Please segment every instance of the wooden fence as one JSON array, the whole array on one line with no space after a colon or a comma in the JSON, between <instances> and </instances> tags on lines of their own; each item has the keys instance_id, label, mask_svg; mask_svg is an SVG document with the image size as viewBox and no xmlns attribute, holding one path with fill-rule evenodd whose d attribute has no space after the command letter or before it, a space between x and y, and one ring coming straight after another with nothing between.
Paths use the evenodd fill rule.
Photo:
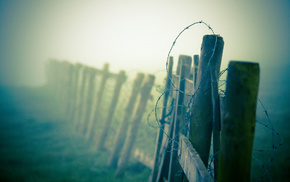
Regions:
<instances>
[{"instance_id":1,"label":"wooden fence","mask_svg":"<svg viewBox=\"0 0 290 182\"><path fill-rule=\"evenodd\" d=\"M172 99L173 103L170 107L174 107L174 111L171 115L171 119L166 121L166 109L163 109L160 118L160 127L158 133L154 162L154 166L149 181L163 181L164 178L170 181L238 181L250 181L250 177L251 157L255 124L255 117L259 80L259 65L256 63L251 63L235 61L231 61L228 68L227 82L226 87L225 96L221 97L218 91L218 84L223 47L223 41L222 37L213 35L208 35L203 38L201 50L200 60L198 55L194 56L194 63L192 68L192 58L189 56L179 56L176 74L172 74L173 58L169 58L167 79L163 103L163 108L169 107L168 102L168 98ZM213 162L214 174L209 174L208 169L210 148L212 143L214 158Z\"/></svg>"},{"instance_id":2,"label":"wooden fence","mask_svg":"<svg viewBox=\"0 0 290 182\"><path fill-rule=\"evenodd\" d=\"M98 150L104 150L106 142L118 101L120 97L121 89L127 78L125 71L121 71L117 74L109 72L109 64L105 64L102 70L86 66L78 63L74 64L64 61L50 60L47 65L47 74L48 86L56 93L57 97L65 108L69 120L74 123L77 131L84 135L87 140L95 145ZM147 102L151 96L150 94L154 83L155 75L146 75L142 73L137 73L136 77L133 83L131 92L129 95L128 103L123 103L127 106L123 109L124 115L122 121L116 135L108 162L108 166L117 168L116 175L118 177L122 176L124 173L131 155L149 167L152 166L152 162L140 149L133 148L137 136L140 123L146 109ZM110 99L106 118L99 118L103 111L104 105L108 104L103 101L105 92L108 92L107 84L113 82L113 92ZM100 136L96 139L96 128L102 123L104 123Z\"/></svg>"},{"instance_id":3,"label":"wooden fence","mask_svg":"<svg viewBox=\"0 0 290 182\"><path fill-rule=\"evenodd\" d=\"M225 93L220 96L218 83L224 42L221 36L213 35L206 35L203 39L200 56L195 55L192 62L192 56L179 55L176 72L173 74L173 57L169 57L166 81L163 96L161 113L158 119L159 126L157 136L154 159L149 157L140 150L133 148L137 135L139 126L145 110L155 78L152 74L146 76L142 73L137 74L133 84L131 94L124 110L125 114L116 135L108 162L108 166L117 168L115 176L119 177L123 175L127 166L130 156L134 156L141 162L152 169L149 181L161 181L165 179L169 181L250 181L251 158L255 125L255 115L259 81L259 64L232 60L229 65ZM93 141L95 135L94 130L98 124L98 117L102 108L102 101L108 79L115 80L114 90L103 129L96 146L100 150L104 149L105 142L111 125L116 106L120 96L120 91L126 79L125 71L121 71L117 74L109 73L109 65L105 64L102 70L95 69L81 64L73 64L66 62L50 61L47 66L48 85L58 94L58 98L67 106L66 111L71 121L75 123L76 129L84 134L87 140ZM211 147L213 152L213 165L208 166ZM99 75L98 88L94 88L96 84L96 75ZM209 168L214 168L214 174L209 174ZM173 108L170 114L168 108ZM129 121L133 122L129 128Z\"/></svg>"}]
</instances>

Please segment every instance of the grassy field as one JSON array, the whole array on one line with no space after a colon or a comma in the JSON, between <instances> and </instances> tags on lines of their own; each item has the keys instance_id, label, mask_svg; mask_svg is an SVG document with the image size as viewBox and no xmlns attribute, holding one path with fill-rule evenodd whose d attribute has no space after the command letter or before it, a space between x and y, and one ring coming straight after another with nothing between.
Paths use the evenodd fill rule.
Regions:
<instances>
[{"instance_id":1,"label":"grassy field","mask_svg":"<svg viewBox=\"0 0 290 182\"><path fill-rule=\"evenodd\" d=\"M115 179L114 175L115 169L106 168L106 165L109 153L96 151L94 143L89 144L85 142L84 137L76 132L74 126L63 114L64 113L57 100L47 91L45 87L35 88L6 88L0 87L0 182L13 181L17 182L26 181L101 181L147 181L151 170L134 160L131 160L125 175L122 179ZM290 117L285 100L277 98L273 102L265 100L265 104L271 102L269 113L274 126L284 138L284 143L274 154L272 165L270 172L273 181L284 181L290 178L288 171L290 170L289 139L289 123ZM137 147L145 151L148 155L152 156L154 151L154 143L156 130L147 126L147 111L143 118L136 143ZM271 131L261 125L257 125L254 148L271 149L272 141L272 136ZM112 143L112 139L119 125L122 113L117 110L116 116L114 119L106 147L110 148ZM270 165L271 151L260 152L254 151L254 156L261 161L266 169ZM265 171L257 161L253 160L252 165L252 181L256 181ZM259 105L258 112L258 120L262 122L266 122L265 114ZM155 100L148 102L148 110L154 108ZM270 181L269 175L266 175L261 181ZM279 141L279 137L275 136L275 145ZM118 107L125 107L121 100ZM95 131L100 132L102 124ZM267 98L267 95L261 95Z\"/></svg>"},{"instance_id":2,"label":"grassy field","mask_svg":"<svg viewBox=\"0 0 290 182\"><path fill-rule=\"evenodd\" d=\"M130 164L124 178L120 179L115 179L114 175L115 169L106 168L106 164L109 154L105 152L97 152L92 145L88 145L82 136L78 135L74 131L73 125L65 120L62 114L62 109L57 105L57 101L43 88L13 88L15 89L0 88L0 182L13 181L17 182L24 181L56 181L54 182L74 181L147 181L150 173L149 169L133 160Z\"/></svg>"}]
</instances>

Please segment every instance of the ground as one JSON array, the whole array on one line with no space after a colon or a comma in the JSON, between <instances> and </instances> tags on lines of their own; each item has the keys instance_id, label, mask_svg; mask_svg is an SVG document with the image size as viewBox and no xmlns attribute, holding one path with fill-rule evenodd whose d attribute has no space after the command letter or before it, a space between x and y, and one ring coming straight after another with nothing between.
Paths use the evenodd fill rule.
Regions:
<instances>
[{"instance_id":1,"label":"ground","mask_svg":"<svg viewBox=\"0 0 290 182\"><path fill-rule=\"evenodd\" d=\"M75 130L74 125L65 117L63 109L60 105L57 100L45 87L33 88L20 87L16 88L10 88L0 87L0 181L6 182L34 182L45 181L55 182L74 181L76 182L81 181L85 182L98 181L104 182L109 181L129 182L139 181L137 182L147 181L151 170L136 161L132 159L125 175L122 179L116 179L114 176L116 170L108 168L106 165L109 153L104 151L96 151L94 143L87 143L82 135L78 134ZM287 181L290 177L288 172L290 168L289 145L289 113L286 105L280 103L270 102L275 109L268 110L276 130L283 136L284 142L282 146L275 150L272 165L269 171L271 175L272 181ZM271 131L261 125L257 125L256 128L254 148L259 148L260 146L264 149L271 149L272 139ZM251 181L255 181L266 172L258 162L253 159L252 164L252 177ZM267 169L271 158L271 151L258 152L254 151L254 156L263 163ZM153 144L150 147L146 141L140 140L135 143L149 151L154 151L154 145L153 140L148 142ZM139 134L139 138L143 137L148 138L148 135L156 136L141 127ZM266 123L263 112L258 110L258 120ZM260 181L270 181L268 174ZM280 141L279 137L275 136L275 145ZM274 101L283 101L283 99L276 99Z\"/></svg>"},{"instance_id":2,"label":"ground","mask_svg":"<svg viewBox=\"0 0 290 182\"><path fill-rule=\"evenodd\" d=\"M84 138L75 132L72 124L64 119L62 113L62 109L58 106L57 102L48 92L44 87L38 88L6 88L0 87L0 181L7 182L13 181L17 182L26 181L53 181L57 182L72 181L81 181L85 182L98 181L147 181L150 173L150 170L141 164L134 161L131 162L123 179L115 179L114 175L115 169L106 168L106 164L109 154L106 152L100 152L96 151L93 145L86 143Z\"/></svg>"}]
</instances>

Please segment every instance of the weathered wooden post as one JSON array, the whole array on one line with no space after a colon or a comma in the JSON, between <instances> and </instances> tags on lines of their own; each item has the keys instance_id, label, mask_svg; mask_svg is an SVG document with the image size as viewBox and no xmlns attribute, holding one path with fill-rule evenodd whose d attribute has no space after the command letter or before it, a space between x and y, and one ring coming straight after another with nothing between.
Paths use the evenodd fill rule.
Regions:
<instances>
[{"instance_id":1,"label":"weathered wooden post","mask_svg":"<svg viewBox=\"0 0 290 182\"><path fill-rule=\"evenodd\" d=\"M191 119L190 128L189 138L193 146L199 154L206 167L208 166L209 151L210 149L211 137L213 122L213 113L211 86L211 77L210 70L212 66L218 68L220 68L216 65L220 65L223 48L224 43L222 37L215 35L206 35L203 37L203 41L201 49L200 61L199 68L196 81L196 86L195 93L193 96L192 115Z\"/></svg>"},{"instance_id":2,"label":"weathered wooden post","mask_svg":"<svg viewBox=\"0 0 290 182\"><path fill-rule=\"evenodd\" d=\"M177 102L175 118L174 125L173 139L174 139L172 144L171 157L169 169L168 180L170 182L177 181L181 181L182 177L182 175L176 175L177 173L181 168L178 161L179 136L179 133L183 133L183 134L187 133L187 122L189 122L190 121L185 121L186 107L184 104L185 90L185 79L189 79L192 61L192 60L190 56L179 55L179 61L180 67L178 67L180 70L179 82L177 86L178 90L177 95Z\"/></svg>"},{"instance_id":3,"label":"weathered wooden post","mask_svg":"<svg viewBox=\"0 0 290 182\"><path fill-rule=\"evenodd\" d=\"M114 115L115 109L117 105L118 100L123 83L126 81L126 76L125 71L120 71L118 75L117 76L116 84L115 86L113 95L111 103L109 109L106 121L105 120L105 125L100 137L99 142L97 148L100 150L104 148L104 146L108 133Z\"/></svg>"},{"instance_id":4,"label":"weathered wooden post","mask_svg":"<svg viewBox=\"0 0 290 182\"><path fill-rule=\"evenodd\" d=\"M84 66L83 68L82 75L82 79L81 83L80 94L77 110L74 111L76 112L74 120L76 124L76 129L79 130L80 123L80 119L82 114L82 111L86 96L87 85L89 73L89 68L88 66Z\"/></svg>"},{"instance_id":5,"label":"weathered wooden post","mask_svg":"<svg viewBox=\"0 0 290 182\"><path fill-rule=\"evenodd\" d=\"M75 65L71 64L73 63L68 63L67 68L68 79L67 82L67 88L66 93L67 91L66 98L66 112L65 112L68 117L69 110L72 102L73 85L73 79L74 75Z\"/></svg>"},{"instance_id":6,"label":"weathered wooden post","mask_svg":"<svg viewBox=\"0 0 290 182\"><path fill-rule=\"evenodd\" d=\"M80 120L81 124L80 126L80 130L84 135L87 129L87 126L90 114L91 114L93 102L94 100L95 84L95 80L96 74L100 72L100 71L94 68L90 67L89 70L88 75L89 73L88 80L86 94L85 102L84 103L82 108L84 114L83 114L81 119Z\"/></svg>"},{"instance_id":7,"label":"weathered wooden post","mask_svg":"<svg viewBox=\"0 0 290 182\"><path fill-rule=\"evenodd\" d=\"M174 133L174 126L176 111L175 113L176 107L176 102L177 94L176 87L178 83L179 79L180 69L180 64L181 59L178 59L177 68L176 74L172 74L172 77L168 77L170 78L170 83L172 87L172 92L171 90L170 94L172 98L172 104L171 102L172 111L171 118L168 131L169 135L169 137L166 137L163 143L164 143L163 150L161 153L160 162L159 168L157 176L156 181L161 181L165 178L168 179L169 170L170 166L171 156L172 144L174 140L172 140Z\"/></svg>"},{"instance_id":8,"label":"weathered wooden post","mask_svg":"<svg viewBox=\"0 0 290 182\"><path fill-rule=\"evenodd\" d=\"M122 121L121 126L120 126L114 141L113 148L111 152L111 154L108 161L108 166L111 167L117 167L117 163L119 158L120 153L125 141L129 123L130 119L131 121L131 116L134 109L137 97L139 94L141 87L142 82L144 78L144 74L142 73L138 73L134 82L132 92L129 101L125 110L125 114Z\"/></svg>"},{"instance_id":9,"label":"weathered wooden post","mask_svg":"<svg viewBox=\"0 0 290 182\"><path fill-rule=\"evenodd\" d=\"M214 56L210 62L210 67L211 91L212 107L212 111L213 129L212 127L213 133L213 145L214 171L214 175L215 179L217 179L218 169L218 155L220 144L220 106L218 88L219 77L221 61L222 57L223 49L223 42L220 41L218 47L214 48L217 49L214 55ZM217 45L218 38L217 40L216 38L215 43Z\"/></svg>"},{"instance_id":10,"label":"weathered wooden post","mask_svg":"<svg viewBox=\"0 0 290 182\"><path fill-rule=\"evenodd\" d=\"M71 64L69 62L65 61L62 62L62 67L61 71L62 75L62 93L60 99L60 100L64 107L64 111L66 111L68 104L69 89L70 79L70 66Z\"/></svg>"},{"instance_id":11,"label":"weathered wooden post","mask_svg":"<svg viewBox=\"0 0 290 182\"><path fill-rule=\"evenodd\" d=\"M77 67L76 69L76 64L71 64L71 76L69 92L68 96L69 100L68 101L68 105L66 113L68 116L69 118L70 116L70 114L74 100L75 88L75 74Z\"/></svg>"},{"instance_id":12,"label":"weathered wooden post","mask_svg":"<svg viewBox=\"0 0 290 182\"><path fill-rule=\"evenodd\" d=\"M193 79L194 87L195 89L197 76L198 71L199 61L199 55L194 55L194 60L193 64L194 62L193 66L192 70L193 68Z\"/></svg>"},{"instance_id":13,"label":"weathered wooden post","mask_svg":"<svg viewBox=\"0 0 290 182\"><path fill-rule=\"evenodd\" d=\"M62 96L63 92L63 64L62 64L63 62L58 61L56 62L57 78L57 95L59 100L64 99L62 98L63 94Z\"/></svg>"},{"instance_id":14,"label":"weathered wooden post","mask_svg":"<svg viewBox=\"0 0 290 182\"><path fill-rule=\"evenodd\" d=\"M165 86L165 90L163 102L163 106L160 120L159 119L160 124L157 135L157 138L155 150L154 163L153 169L150 176L149 181L156 181L157 176L160 163L160 153L162 145L163 137L164 133L164 129L166 114L168 98L169 98L169 94L171 86L172 69L173 65L173 57L170 57L168 67L166 81Z\"/></svg>"},{"instance_id":15,"label":"weathered wooden post","mask_svg":"<svg viewBox=\"0 0 290 182\"><path fill-rule=\"evenodd\" d=\"M89 120L91 115L94 102L95 97L94 95L96 87L95 79L97 74L101 72L101 71L94 68L90 68L89 80L88 85L87 95L85 104L84 109L85 114L83 116L82 121L81 119L82 123L80 130L83 134L86 134L88 127Z\"/></svg>"},{"instance_id":16,"label":"weathered wooden post","mask_svg":"<svg viewBox=\"0 0 290 182\"><path fill-rule=\"evenodd\" d=\"M259 63L239 62L230 61L228 71L225 97L224 110L222 116L221 139L221 148L219 156L219 167L218 180L219 182L246 181L250 181L250 174L252 151L255 127L257 98L259 83Z\"/></svg>"},{"instance_id":17,"label":"weathered wooden post","mask_svg":"<svg viewBox=\"0 0 290 182\"><path fill-rule=\"evenodd\" d=\"M80 95L82 76L83 65L79 63L77 63L76 66L74 82L73 97L72 104L69 115L70 117L70 121L75 121L74 119L76 111L77 110L79 105Z\"/></svg>"},{"instance_id":18,"label":"weathered wooden post","mask_svg":"<svg viewBox=\"0 0 290 182\"><path fill-rule=\"evenodd\" d=\"M133 119L132 125L128 132L128 133L124 146L123 150L122 150L120 158L118 162L118 167L116 173L116 177L122 177L124 173L131 154L132 149L137 136L139 125L146 108L147 102L149 98L152 87L154 83L155 77L154 75L148 75L145 80L145 82L140 93L140 98L137 110Z\"/></svg>"},{"instance_id":19,"label":"weathered wooden post","mask_svg":"<svg viewBox=\"0 0 290 182\"><path fill-rule=\"evenodd\" d=\"M96 97L96 102L97 102L94 108L93 107L93 111L91 114L89 122L88 129L86 135L87 140L92 140L92 139L94 135L93 131L95 128L96 121L98 117L100 110L102 102L103 95L105 88L106 83L109 77L109 64L107 63L105 64L104 64L102 77L99 90Z\"/></svg>"},{"instance_id":20,"label":"weathered wooden post","mask_svg":"<svg viewBox=\"0 0 290 182\"><path fill-rule=\"evenodd\" d=\"M63 75L63 62L61 62L57 61L56 64L57 64L56 69L57 67L57 79L58 83L57 94L59 100L61 100L64 98L62 97L63 91L64 78Z\"/></svg>"}]
</instances>

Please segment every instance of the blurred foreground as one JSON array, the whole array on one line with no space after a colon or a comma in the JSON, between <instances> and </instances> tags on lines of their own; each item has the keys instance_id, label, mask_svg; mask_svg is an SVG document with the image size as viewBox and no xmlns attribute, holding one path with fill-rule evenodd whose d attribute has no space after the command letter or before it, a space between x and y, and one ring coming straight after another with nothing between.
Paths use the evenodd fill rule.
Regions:
<instances>
[{"instance_id":1,"label":"blurred foreground","mask_svg":"<svg viewBox=\"0 0 290 182\"><path fill-rule=\"evenodd\" d=\"M55 98L49 93L45 87L35 88L6 88L0 87L0 181L103 181L147 181L151 170L134 160L131 160L130 164L126 171L124 178L120 179L114 179L115 169L109 169L106 165L109 153L97 151L94 145L85 143L85 140L81 134L77 134L72 123L66 120L62 109ZM290 116L286 105L276 103L272 102L274 109L269 111L274 127L284 137L284 144L276 150L275 149L272 166L269 171L273 181L287 181L290 177L288 172L290 169L290 156L288 153L290 149L289 143L290 135L288 129ZM264 127L259 126L256 128L254 148L271 148L271 131ZM265 172L258 162L252 159L252 181L255 181ZM271 152L263 151L265 152L254 151L253 155L268 167L271 156ZM263 111L259 111L259 105L257 120L261 121L265 120ZM267 174L261 181L271 181ZM268 95L264 93L261 98L267 98L273 94ZM154 151L154 148L147 147L147 150ZM149 133L144 131L142 135L145 135Z\"/></svg>"},{"instance_id":2,"label":"blurred foreground","mask_svg":"<svg viewBox=\"0 0 290 182\"><path fill-rule=\"evenodd\" d=\"M0 87L0 181L91 181L147 181L150 173L150 170L141 164L132 160L123 179L115 179L114 174L116 169L109 169L106 165L109 153L96 151L93 145L86 144L85 140L75 132L72 124L66 121L61 108L53 97L44 87L38 88L17 88L9 89Z\"/></svg>"}]
</instances>

